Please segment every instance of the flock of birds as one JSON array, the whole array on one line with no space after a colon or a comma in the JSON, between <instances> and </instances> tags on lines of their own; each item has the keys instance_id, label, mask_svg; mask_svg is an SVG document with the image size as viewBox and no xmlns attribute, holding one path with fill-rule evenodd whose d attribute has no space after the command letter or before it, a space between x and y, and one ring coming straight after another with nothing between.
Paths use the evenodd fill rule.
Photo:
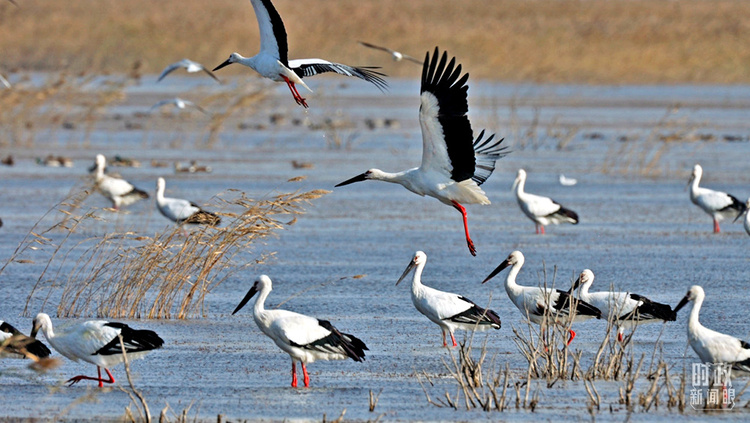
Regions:
<instances>
[{"instance_id":1,"label":"flock of birds","mask_svg":"<svg viewBox=\"0 0 750 423\"><path fill-rule=\"evenodd\" d=\"M420 167L392 173L372 168L335 186L339 187L368 179L396 183L421 196L430 196L462 213L467 246L472 256L478 252L469 234L465 204L490 204L489 199L480 186L494 171L496 161L508 153L500 140L481 131L475 140L468 116L468 74L462 74L462 66L437 48L432 55L428 52L423 62L389 49L362 43L366 46L387 51L396 60L416 61L422 65L419 118L423 143L422 161ZM693 302L688 325L688 341L703 362L732 364L735 368L750 371L750 344L704 327L699 323L699 313L705 294L700 286L692 286L682 301L674 308L631 292L589 292L595 276L590 269L583 270L568 291L520 285L516 280L525 260L521 251L513 251L482 283L510 267L504 285L507 295L525 318L536 324L576 323L588 319L609 319L617 328L618 340L623 341L624 331L642 323L675 321L677 312L689 302ZM71 385L85 379L97 381L100 387L115 380L108 368L125 361L124 352L133 359L163 346L164 342L154 331L133 329L124 324L102 320L86 321L70 327L64 333L55 334L49 315L40 312L33 320L31 337L27 337L5 322L0 322L0 354L22 357L46 357L51 353L35 336L39 330L58 353L72 360L82 360L97 366L98 377L78 375L68 380ZM260 330L292 358L292 387L298 386L296 363L301 363L304 387L310 383L306 365L317 360L364 360L367 346L356 336L339 331L331 322L284 310L265 308L265 302L272 289L271 278L261 274L233 312L238 313L254 296L253 318ZM308 88L302 79L326 71L357 77L385 89L384 75L369 67L352 67L319 59L288 60L286 34L280 17L270 0L251 0L260 27L261 51L248 59L235 52L213 72L235 62L250 67L264 77L287 84L296 102L308 108L306 100L297 91L296 84ZM499 313L478 305L462 295L437 290L423 284L421 278L427 259L425 252L417 251L396 284L412 274L411 297L415 308L440 328L444 346L448 346L447 336L456 347L454 330L501 329ZM578 215L549 198L524 192L527 173L520 168L512 188L522 212L535 223L538 233L544 234L544 225L579 222ZM747 204L728 194L699 187L703 169L696 164L691 178L690 199L714 219L714 232L719 232L719 221L724 218L738 219L745 214L745 228L750 232ZM160 177L157 182L156 204L162 214L176 223L220 225L220 218L187 200L164 197L165 181ZM125 180L105 174L106 158L100 154L96 158L95 179L97 189L110 200L115 210L150 196ZM159 77L159 81L176 69L184 68L189 72L203 72L219 81L210 70L195 62L184 60L168 66ZM575 332L570 328L568 344L575 338ZM108 379L102 378L101 369L105 370Z\"/></svg>"}]
</instances>

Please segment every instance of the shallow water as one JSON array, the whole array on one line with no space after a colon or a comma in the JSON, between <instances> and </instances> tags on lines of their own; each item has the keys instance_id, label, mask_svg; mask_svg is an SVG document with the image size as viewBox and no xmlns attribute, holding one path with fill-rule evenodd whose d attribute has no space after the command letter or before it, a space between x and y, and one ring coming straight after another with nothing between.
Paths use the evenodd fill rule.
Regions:
<instances>
[{"instance_id":1,"label":"shallow water","mask_svg":"<svg viewBox=\"0 0 750 423\"><path fill-rule=\"evenodd\" d=\"M600 290L612 285L674 305L692 284L701 284L707 292L701 320L708 326L748 340L746 285L750 279L749 238L740 224L723 223L721 236L712 234L710 218L690 203L685 187L693 163L704 165L704 186L725 190L744 200L750 195L747 134L750 87L602 87L507 85L484 82L470 83L470 114L475 132L484 127L503 135L512 150L483 187L494 204L468 207L470 231L480 254L471 258L465 245L459 214L433 199L420 198L395 185L371 182L333 189L333 185L372 167L393 171L419 165L418 82L394 80L387 96L364 84L337 84L337 79L316 80L308 97L309 112L295 106L284 86L273 90L256 114L241 118L245 130L233 121L213 148L198 148L205 138L207 119L199 114L151 117L141 115L160 97L227 90L237 85L213 86L199 79L174 77L162 86L149 81L126 89L127 99L107 109L86 140L82 129L38 131L33 148L1 147L0 156L14 154L16 166L0 166L0 262L4 263L42 215L84 182L95 153L139 158L143 167L116 169L138 187L152 191L157 176L167 177L167 194L202 202L232 187L255 198L293 190L328 189L334 192L312 203L299 221L258 247L257 253L277 251L271 262L233 276L207 297L207 317L180 321L134 321L131 325L156 330L166 341L165 347L132 364L137 387L143 391L154 415L167 404L177 413L190 406L189 415L212 420L220 413L231 419L306 420L335 419L346 409L346 419L429 420L587 420L586 394L580 382L559 382L552 388L534 381L541 398L535 412L511 410L504 413L445 409L430 405L416 376L426 373L436 385L427 389L433 398L457 391L443 363L449 358L436 327L412 308L407 284L393 285L417 249L429 255L423 278L425 284L464 295L499 312L504 328L479 337L499 367L507 363L520 379L526 364L514 345L511 327L524 327L523 320L502 289L503 273L485 285L479 283L511 250L522 250L527 260L518 282L536 286L543 267L557 267L556 284L565 288L583 267L593 269ZM310 365L311 389L289 389L289 359L253 324L250 307L231 317L232 310L261 272L275 281L269 307L307 288L315 287L282 307L332 321L340 330L358 335L370 347L366 362L319 362ZM117 419L131 400L119 389L98 390L88 383L60 389L61 382L78 373L93 374L93 366L64 360L62 367L42 376L33 375L21 361L0 361L1 418ZM518 208L509 188L520 166L528 171L527 191L552 197L581 215L580 225L551 227L540 237ZM686 345L685 311L674 324L640 326L634 339L634 353L650 355L662 329L663 355L677 373L698 359ZM27 332L31 318L21 316L27 295L45 267L45 259L26 264L12 263L0 276L5 293L0 316ZM150 234L170 226L147 200L129 207L126 213L96 212L106 220L84 231L94 234L131 227ZM626 420L626 408L617 403L620 382L597 382L603 405L596 419ZM605 329L600 321L575 325L578 336L571 347L584 351L584 363L589 363ZM181 174L148 165L152 158L170 162L196 160L213 168L213 173ZM36 166L32 158L61 152L76 160L73 169ZM329 132L291 123L295 118L319 124L332 117L350 126ZM367 118L393 118L399 125L371 130L364 125ZM637 415L638 420L658 420L675 413L664 407ZM562 187L556 182L559 173L579 179L575 187ZM717 414L724 419L747 420L747 412L736 410ZM84 202L88 207L106 207L108 202L95 193ZM368 393L383 391L374 413L368 411ZM272 113L284 113L288 121L276 126L267 122ZM290 160L312 162L313 169L293 170ZM646 140L672 134L682 139L664 144ZM112 371L123 387L126 383L122 366ZM689 410L684 418L702 420L706 415ZM345 140L342 148L331 147L334 134ZM654 174L642 171L655 156ZM300 174L308 177L300 183L284 182ZM30 303L34 314L41 308L41 298ZM126 129L126 122L142 124L141 129ZM725 142L725 136L738 136L745 141ZM717 141L697 141L697 136L710 136ZM364 274L362 279L338 278ZM67 323L53 316L56 326Z\"/></svg>"}]
</instances>

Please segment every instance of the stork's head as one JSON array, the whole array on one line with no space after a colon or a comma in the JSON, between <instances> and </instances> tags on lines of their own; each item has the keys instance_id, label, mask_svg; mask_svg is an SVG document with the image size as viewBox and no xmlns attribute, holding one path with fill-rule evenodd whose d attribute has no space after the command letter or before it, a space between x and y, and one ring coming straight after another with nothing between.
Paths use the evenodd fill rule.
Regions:
<instances>
[{"instance_id":1,"label":"stork's head","mask_svg":"<svg viewBox=\"0 0 750 423\"><path fill-rule=\"evenodd\" d=\"M510 266L514 266L518 265L522 266L525 260L523 255L520 251L516 250L511 253L503 262L484 279L482 283L485 283L491 279L495 276L501 271Z\"/></svg>"},{"instance_id":2,"label":"stork's head","mask_svg":"<svg viewBox=\"0 0 750 423\"><path fill-rule=\"evenodd\" d=\"M213 69L213 71L216 71L231 64L239 62L243 57L237 53L235 52L230 55L228 59Z\"/></svg>"},{"instance_id":3,"label":"stork's head","mask_svg":"<svg viewBox=\"0 0 750 423\"><path fill-rule=\"evenodd\" d=\"M427 258L425 253L421 251L417 251L412 259L401 276L396 283L396 286L413 270L418 266L426 263Z\"/></svg>"},{"instance_id":4,"label":"stork's head","mask_svg":"<svg viewBox=\"0 0 750 423\"><path fill-rule=\"evenodd\" d=\"M581 286L586 286L586 290L592 284L594 280L594 276L593 272L589 269L584 269L581 273L579 277L573 284L569 292L570 294Z\"/></svg>"},{"instance_id":5,"label":"stork's head","mask_svg":"<svg viewBox=\"0 0 750 423\"><path fill-rule=\"evenodd\" d=\"M693 285L687 292L687 293L674 309L675 314L682 308L690 301L702 300L705 296L704 291L701 286Z\"/></svg>"}]
</instances>

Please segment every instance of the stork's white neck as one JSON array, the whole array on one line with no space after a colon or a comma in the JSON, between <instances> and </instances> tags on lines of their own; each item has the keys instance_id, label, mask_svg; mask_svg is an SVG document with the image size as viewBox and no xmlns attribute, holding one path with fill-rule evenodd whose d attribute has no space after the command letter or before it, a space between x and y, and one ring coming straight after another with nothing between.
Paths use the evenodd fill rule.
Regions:
<instances>
[{"instance_id":1,"label":"stork's white neck","mask_svg":"<svg viewBox=\"0 0 750 423\"><path fill-rule=\"evenodd\" d=\"M702 327L699 321L699 315L702 304L704 300L704 294L698 293L693 303L688 322L688 335L689 337L691 332L694 333Z\"/></svg>"}]
</instances>

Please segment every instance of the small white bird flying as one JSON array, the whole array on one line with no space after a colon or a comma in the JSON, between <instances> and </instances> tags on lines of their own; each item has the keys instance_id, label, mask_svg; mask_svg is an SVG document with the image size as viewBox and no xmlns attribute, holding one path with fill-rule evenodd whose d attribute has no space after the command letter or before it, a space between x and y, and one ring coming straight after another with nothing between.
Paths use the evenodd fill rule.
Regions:
<instances>
[{"instance_id":1,"label":"small white bird flying","mask_svg":"<svg viewBox=\"0 0 750 423\"><path fill-rule=\"evenodd\" d=\"M731 365L733 369L750 372L750 344L737 338L704 327L699 321L700 309L705 297L704 289L697 285L692 285L686 295L675 308L676 313L689 302L694 302L689 316L687 333L690 346L704 363L723 363Z\"/></svg>"},{"instance_id":2,"label":"small white bird flying","mask_svg":"<svg viewBox=\"0 0 750 423\"><path fill-rule=\"evenodd\" d=\"M131 328L126 324L101 320L87 321L69 327L65 333L55 334L49 315L40 312L33 321L32 338L40 329L53 348L62 355L73 361L82 360L97 366L98 378L81 375L73 377L66 382L72 385L82 380L91 380L98 381L99 387L103 387L103 383L115 383L109 368L124 361L122 350L123 344L129 360L141 358L150 351L161 347L164 342L156 333L150 330L136 330ZM105 370L109 380L101 379L101 367ZM122 338L122 345L120 339L119 334Z\"/></svg>"},{"instance_id":3,"label":"small white bird flying","mask_svg":"<svg viewBox=\"0 0 750 423\"><path fill-rule=\"evenodd\" d=\"M524 255L519 251L513 251L499 266L486 277L482 283L485 283L510 265L511 269L505 281L506 293L522 314L535 324L542 325L545 320L545 312L548 313L549 318L553 320L557 319L556 323L562 323L572 315L573 323L589 319L593 317L599 319L602 315L601 310L582 300L577 300L568 293L557 289L523 286L517 284L516 278L525 261ZM577 334L570 328L570 337L566 344L570 344Z\"/></svg>"},{"instance_id":4,"label":"small white bird flying","mask_svg":"<svg viewBox=\"0 0 750 423\"><path fill-rule=\"evenodd\" d=\"M12 88L12 87L9 81L1 74L0 75L0 83L9 89Z\"/></svg>"},{"instance_id":5,"label":"small white bird flying","mask_svg":"<svg viewBox=\"0 0 750 423\"><path fill-rule=\"evenodd\" d=\"M438 63L439 52L437 46L431 60L428 51L423 67L421 89L420 123L423 143L422 160L420 167L392 174L375 168L335 185L338 187L366 180L375 180L396 183L421 196L430 196L445 204L453 207L462 214L466 241L471 254L476 256L476 249L469 234L466 210L461 203L488 205L490 201L480 186L494 171L496 161L507 154L501 140L493 141L494 135L483 141L483 130L474 142L472 129L467 114L468 110L467 91L468 74L461 75L461 65L456 65L455 57L448 63L446 51Z\"/></svg>"},{"instance_id":6,"label":"small white bird flying","mask_svg":"<svg viewBox=\"0 0 750 423\"><path fill-rule=\"evenodd\" d=\"M735 218L743 213L747 207L736 198L730 194L705 188L699 187L703 171L701 165L695 164L694 168L689 181L690 191L690 200L713 218L714 228L714 233L720 233L720 229L719 222L725 218Z\"/></svg>"},{"instance_id":7,"label":"small white bird flying","mask_svg":"<svg viewBox=\"0 0 750 423\"><path fill-rule=\"evenodd\" d=\"M589 290L594 280L594 273L589 269L584 269L577 280L573 284L568 292L575 295L575 290L579 289L578 298L592 305L600 310L605 318L612 319L613 323L617 328L618 340L622 343L624 330L644 323L661 321L666 322L676 320L676 313L669 305L655 302L641 295L625 292L613 292L607 291L590 293Z\"/></svg>"},{"instance_id":8,"label":"small white bird flying","mask_svg":"<svg viewBox=\"0 0 750 423\"><path fill-rule=\"evenodd\" d=\"M26 358L32 355L38 358L43 358L48 357L51 353L49 349L40 341L25 335L8 323L0 320L0 357L19 358Z\"/></svg>"},{"instance_id":9,"label":"small white bird flying","mask_svg":"<svg viewBox=\"0 0 750 423\"><path fill-rule=\"evenodd\" d=\"M164 197L165 187L165 179L160 177L157 181L156 206L162 215L180 225L185 224L205 224L211 226L216 226L220 224L220 218L215 214L204 210L194 203L183 199Z\"/></svg>"},{"instance_id":10,"label":"small white bird flying","mask_svg":"<svg viewBox=\"0 0 750 423\"><path fill-rule=\"evenodd\" d=\"M573 178L566 177L564 174L560 174L559 177L559 181L560 185L567 186L573 186L577 184L577 179Z\"/></svg>"},{"instance_id":11,"label":"small white bird flying","mask_svg":"<svg viewBox=\"0 0 750 423\"><path fill-rule=\"evenodd\" d=\"M202 71L221 84L221 81L208 69L199 63L186 58L179 61L171 64L166 67L162 72L156 81L159 82L172 72L178 69L183 68L189 73L193 73Z\"/></svg>"},{"instance_id":12,"label":"small white bird flying","mask_svg":"<svg viewBox=\"0 0 750 423\"><path fill-rule=\"evenodd\" d=\"M233 312L233 315L243 308L248 301L257 293L259 293L254 305L253 314L254 321L262 332L273 340L279 348L291 356L292 364L292 387L297 387L296 360L301 363L304 379L304 386L309 387L309 376L306 369L306 363L311 363L317 360L343 360L350 358L357 362L364 362L366 346L361 340L352 335L338 331L329 321L323 320L284 310L266 310L264 305L265 301L272 289L271 279L265 275L261 275Z\"/></svg>"},{"instance_id":13,"label":"small white bird flying","mask_svg":"<svg viewBox=\"0 0 750 423\"><path fill-rule=\"evenodd\" d=\"M398 51L393 50L386 47L375 45L362 41L358 41L359 44L369 48L387 52L392 56L393 61L399 62L405 60L415 63L419 65L423 65L421 61L411 56L402 53Z\"/></svg>"},{"instance_id":14,"label":"small white bird flying","mask_svg":"<svg viewBox=\"0 0 750 423\"><path fill-rule=\"evenodd\" d=\"M162 100L155 104L150 108L149 113L166 105L172 105L178 109L184 110L188 107L194 108L205 114L209 114L207 111L195 103L191 101L183 99L179 97L173 97L175 98Z\"/></svg>"},{"instance_id":15,"label":"small white bird flying","mask_svg":"<svg viewBox=\"0 0 750 423\"><path fill-rule=\"evenodd\" d=\"M421 275L427 259L426 254L421 251L417 251L407 267L396 283L397 286L410 272L414 272L411 289L411 299L416 309L441 328L443 342L443 346L447 346L446 333L450 335L453 347L457 346L454 334L455 329L474 330L501 329L501 322L499 316L492 310L482 308L464 296L442 291L421 284Z\"/></svg>"},{"instance_id":16,"label":"small white bird flying","mask_svg":"<svg viewBox=\"0 0 750 423\"><path fill-rule=\"evenodd\" d=\"M95 180L95 185L99 192L111 201L113 209L119 209L120 206L127 206L139 200L150 198L147 192L138 189L124 179L114 177L104 174L104 169L106 165L106 158L99 153L96 157Z\"/></svg>"},{"instance_id":17,"label":"small white bird flying","mask_svg":"<svg viewBox=\"0 0 750 423\"><path fill-rule=\"evenodd\" d=\"M287 36L282 19L270 0L251 0L260 30L260 52L254 56L247 58L237 53L232 53L228 59L212 70L216 71L235 62L251 68L264 77L277 82L286 82L296 102L306 108L309 106L296 89L295 84L299 84L312 91L303 81L302 77L310 77L320 73L333 72L346 76L353 76L372 83L382 91L387 88L387 82L382 78L385 74L375 71L376 67L353 67L320 59L308 59L288 60L288 51Z\"/></svg>"},{"instance_id":18,"label":"small white bird flying","mask_svg":"<svg viewBox=\"0 0 750 423\"><path fill-rule=\"evenodd\" d=\"M513 187L519 207L524 214L535 223L537 234L545 234L544 226L551 224L567 223L578 224L578 215L571 210L565 208L555 201L550 198L527 193L524 190L526 178L526 173L524 169L519 169Z\"/></svg>"}]
</instances>

